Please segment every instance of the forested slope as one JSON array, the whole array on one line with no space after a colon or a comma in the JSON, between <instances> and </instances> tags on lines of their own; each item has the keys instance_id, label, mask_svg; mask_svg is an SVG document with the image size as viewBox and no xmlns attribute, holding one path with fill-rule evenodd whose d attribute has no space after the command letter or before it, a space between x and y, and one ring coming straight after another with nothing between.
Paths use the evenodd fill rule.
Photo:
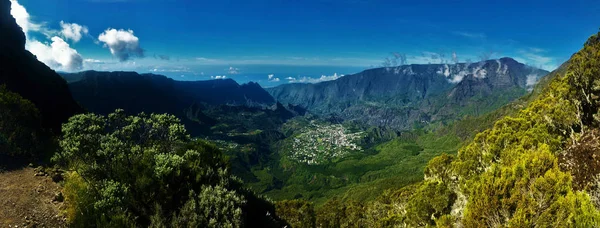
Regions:
<instances>
[{"instance_id":1,"label":"forested slope","mask_svg":"<svg viewBox=\"0 0 600 228\"><path fill-rule=\"evenodd\" d=\"M387 191L376 200L367 202L332 200L316 210L314 224L320 227L356 226L375 227L402 226L407 227L436 226L441 227L492 227L501 226L524 227L593 227L600 223L599 196L600 148L598 141L600 122L598 114L600 107L600 32L590 37L582 49L569 60L567 65L548 81L544 88L520 111L512 112L495 122L492 127L476 135L470 143L460 149L457 155L441 155L431 160L424 171L424 181L395 191ZM310 203L299 201L288 201L278 204L280 213L292 218L299 213L306 217L311 217L304 208L311 207ZM303 220L295 224L313 222L309 219Z\"/></svg>"}]
</instances>

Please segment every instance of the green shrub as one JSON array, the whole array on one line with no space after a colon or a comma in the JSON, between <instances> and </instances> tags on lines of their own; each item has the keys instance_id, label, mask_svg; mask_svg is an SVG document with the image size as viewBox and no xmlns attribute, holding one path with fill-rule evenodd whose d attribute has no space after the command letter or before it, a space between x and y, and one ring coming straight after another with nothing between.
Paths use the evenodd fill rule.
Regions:
<instances>
[{"instance_id":1,"label":"green shrub","mask_svg":"<svg viewBox=\"0 0 600 228\"><path fill-rule=\"evenodd\" d=\"M246 190L242 188L239 180L230 175L225 161L220 151L213 145L201 140L191 140L179 120L172 115L160 114L126 116L122 110L118 110L107 117L93 114L74 115L63 127L63 138L60 142L61 150L52 158L73 172L66 180L65 189L68 207L67 214L72 226L121 227L163 227L167 226L180 227L212 227L269 226L276 225L279 221L272 206L266 201L261 201ZM259 217L245 217L249 214L259 214ZM248 212L253 208L258 212ZM247 203L253 207L248 209Z\"/></svg>"},{"instance_id":2,"label":"green shrub","mask_svg":"<svg viewBox=\"0 0 600 228\"><path fill-rule=\"evenodd\" d=\"M33 103L23 98L18 94L11 92L4 86L0 86L0 156L4 156L10 159L7 163L14 163L13 159L17 159L27 161L43 158L47 156L46 152L51 151L51 138L47 131L42 128L40 115L38 110Z\"/></svg>"},{"instance_id":3,"label":"green shrub","mask_svg":"<svg viewBox=\"0 0 600 228\"><path fill-rule=\"evenodd\" d=\"M316 227L316 216L313 204L307 201L303 200L284 200L276 202L277 214L287 221L292 227L305 228L309 228Z\"/></svg>"}]
</instances>

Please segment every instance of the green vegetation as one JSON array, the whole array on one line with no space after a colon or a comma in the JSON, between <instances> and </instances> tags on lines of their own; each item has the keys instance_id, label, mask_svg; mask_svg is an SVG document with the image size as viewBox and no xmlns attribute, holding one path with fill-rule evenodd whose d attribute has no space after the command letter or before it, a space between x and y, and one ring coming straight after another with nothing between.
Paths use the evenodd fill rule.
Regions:
<instances>
[{"instance_id":1,"label":"green vegetation","mask_svg":"<svg viewBox=\"0 0 600 228\"><path fill-rule=\"evenodd\" d=\"M177 118L171 115L159 114L128 116L120 109L106 117L93 114L75 115L63 127L63 138L60 143L62 149L52 158L71 172L65 182L68 221L75 227L206 227L277 226L278 222L273 206L267 201L256 197L242 187L242 182L229 174L226 163L220 151L214 146L202 140L191 140Z\"/></svg>"},{"instance_id":2,"label":"green vegetation","mask_svg":"<svg viewBox=\"0 0 600 228\"><path fill-rule=\"evenodd\" d=\"M283 200L276 203L277 210L277 214L283 218L293 227L316 227L316 216L313 204L309 202L302 200Z\"/></svg>"},{"instance_id":3,"label":"green vegetation","mask_svg":"<svg viewBox=\"0 0 600 228\"><path fill-rule=\"evenodd\" d=\"M527 107L519 111L508 108L508 115L495 122L491 128L477 134L471 142L460 149L456 155L443 154L429 161L424 173L424 181L396 190L388 190L374 200L357 205L351 201L332 199L316 210L325 212L336 212L324 218L317 215L317 226L326 227L330 224L340 225L340 215L361 212L362 218L353 220L356 227L423 227L427 226L450 227L502 227L593 227L600 223L599 185L600 161L597 157L598 149L598 131L600 127L600 60L600 33L589 38L583 49L572 57L566 70L553 77L542 90L523 102Z\"/></svg>"},{"instance_id":4,"label":"green vegetation","mask_svg":"<svg viewBox=\"0 0 600 228\"><path fill-rule=\"evenodd\" d=\"M11 165L17 160L26 161L33 161L45 158L45 154L53 148L52 140L48 131L43 129L40 115L38 110L33 103L23 98L18 94L11 92L4 86L0 86L0 158L4 161L9 162L2 162L0 166Z\"/></svg>"},{"instance_id":5,"label":"green vegetation","mask_svg":"<svg viewBox=\"0 0 600 228\"><path fill-rule=\"evenodd\" d=\"M278 103L273 109L180 102L176 95L138 88L147 94L127 103L143 110L153 103L159 112L175 110L195 134L206 138L192 138L177 117L167 114L149 114L127 115L122 109L104 116L91 113L72 116L62 127L62 135L54 135L65 118L80 111L73 102L62 80L48 78L44 85L57 85L38 91L18 80L10 81L0 88L0 159L6 163L38 161L51 156L54 165L52 178L65 186L57 199L65 200L64 212L71 227L432 227L593 227L600 225L600 33L589 38L582 49L566 64L542 81L533 92L506 106L500 107L527 91L523 88L512 87L499 92L460 90L438 94L420 105L416 101L426 97L416 94L402 94L333 105L327 109L342 110L352 103L349 114L370 117L342 123L335 115L322 119L310 115L300 116ZM414 127L409 131L400 132L382 127L365 127L365 121L379 121L378 117L405 120L394 123L396 129ZM108 94L114 100L101 105L100 110L113 110L110 106L132 92L124 85L123 95ZM274 202L256 195L252 189L280 201ZM41 77L34 72L51 71L46 69L30 72L24 79ZM18 61L14 69L27 68L28 61ZM45 101L49 90L63 94ZM465 88L484 86L473 80Z\"/></svg>"},{"instance_id":6,"label":"green vegetation","mask_svg":"<svg viewBox=\"0 0 600 228\"><path fill-rule=\"evenodd\" d=\"M407 133L393 140L378 144L364 151L350 153L345 157L332 162L321 164L308 164L300 163L285 156L263 168L253 168L252 172L258 179L253 182L248 182L248 186L255 190L263 193L276 200L293 199L301 198L309 200L320 206L333 197L337 197L341 200L350 200L359 201L372 200L387 189L394 189L415 183L423 179L423 169L431 158L444 153L455 154L461 144L460 139L453 135L440 135L415 131L416 132Z\"/></svg>"}]
</instances>

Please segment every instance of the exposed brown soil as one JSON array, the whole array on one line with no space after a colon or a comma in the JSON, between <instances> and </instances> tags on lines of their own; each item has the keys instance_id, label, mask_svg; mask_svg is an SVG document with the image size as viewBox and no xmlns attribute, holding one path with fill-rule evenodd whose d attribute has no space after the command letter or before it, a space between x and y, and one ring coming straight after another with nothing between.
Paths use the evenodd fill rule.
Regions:
<instances>
[{"instance_id":1,"label":"exposed brown soil","mask_svg":"<svg viewBox=\"0 0 600 228\"><path fill-rule=\"evenodd\" d=\"M57 201L57 195L62 190L58 183L53 182L51 177L32 168L27 167L17 170L0 173L0 227L66 227L65 217L60 215L60 210L65 204Z\"/></svg>"}]
</instances>

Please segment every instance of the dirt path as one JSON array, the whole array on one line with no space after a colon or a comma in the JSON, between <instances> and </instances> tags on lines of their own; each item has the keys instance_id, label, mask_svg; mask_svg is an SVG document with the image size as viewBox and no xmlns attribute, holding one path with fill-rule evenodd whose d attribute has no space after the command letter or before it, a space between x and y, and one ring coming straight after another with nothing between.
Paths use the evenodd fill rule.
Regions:
<instances>
[{"instance_id":1,"label":"dirt path","mask_svg":"<svg viewBox=\"0 0 600 228\"><path fill-rule=\"evenodd\" d=\"M61 188L58 184L53 182L51 178L39 173L37 177L34 168L23 168L23 169L0 173L0 227L66 227L65 218L59 215L60 208L63 207L63 203L54 201L55 197L59 192Z\"/></svg>"}]
</instances>

